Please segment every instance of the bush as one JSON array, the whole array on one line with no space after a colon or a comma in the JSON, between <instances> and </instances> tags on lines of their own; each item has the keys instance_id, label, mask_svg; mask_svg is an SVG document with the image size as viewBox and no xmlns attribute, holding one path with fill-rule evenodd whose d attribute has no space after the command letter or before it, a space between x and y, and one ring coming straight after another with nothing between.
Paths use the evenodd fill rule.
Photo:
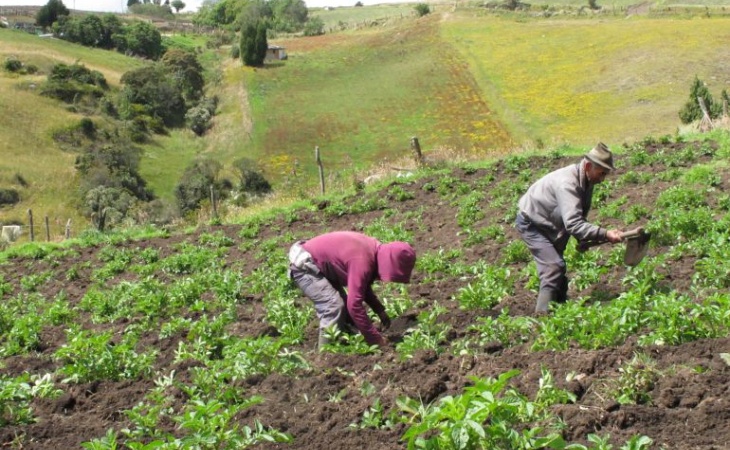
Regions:
<instances>
[{"instance_id":1,"label":"bush","mask_svg":"<svg viewBox=\"0 0 730 450\"><path fill-rule=\"evenodd\" d=\"M68 65L61 63L54 65L48 77L48 81L75 81L79 83L98 87L102 89L108 89L108 84L105 78L101 72L94 70L90 70L83 65L77 64Z\"/></svg>"},{"instance_id":2,"label":"bush","mask_svg":"<svg viewBox=\"0 0 730 450\"><path fill-rule=\"evenodd\" d=\"M418 17L422 17L427 15L431 12L430 9L429 5L425 3L419 3L414 6L414 10L415 10Z\"/></svg>"},{"instance_id":3,"label":"bush","mask_svg":"<svg viewBox=\"0 0 730 450\"><path fill-rule=\"evenodd\" d=\"M225 189L229 188L230 182L226 180L218 180L218 175L222 167L220 163L211 159L202 159L194 162L187 167L175 189L175 195L178 202L178 207L183 215L187 214L198 209L203 201L207 200L210 196L210 189L212 188L218 198L225 198Z\"/></svg>"},{"instance_id":4,"label":"bush","mask_svg":"<svg viewBox=\"0 0 730 450\"><path fill-rule=\"evenodd\" d=\"M304 36L316 36L324 34L324 27L325 25L323 21L320 17L313 17L308 20L304 26L303 32Z\"/></svg>"},{"instance_id":5,"label":"bush","mask_svg":"<svg viewBox=\"0 0 730 450\"><path fill-rule=\"evenodd\" d=\"M85 196L85 208L87 213L98 230L102 231L115 225L122 223L131 209L135 204L135 199L126 190L113 187L100 186L88 191Z\"/></svg>"},{"instance_id":6,"label":"bush","mask_svg":"<svg viewBox=\"0 0 730 450\"><path fill-rule=\"evenodd\" d=\"M0 188L0 205L13 205L19 203L20 199L20 196L17 190L13 189L6 189Z\"/></svg>"},{"instance_id":7,"label":"bush","mask_svg":"<svg viewBox=\"0 0 730 450\"><path fill-rule=\"evenodd\" d=\"M161 64L156 64L126 72L121 79L121 83L124 85L120 94L120 116L125 119L131 119L139 115L147 115L153 117L159 117L164 122L165 126L172 127L184 124L186 108L181 85L174 79L175 75L169 71Z\"/></svg>"},{"instance_id":8,"label":"bush","mask_svg":"<svg viewBox=\"0 0 730 450\"><path fill-rule=\"evenodd\" d=\"M722 112L722 105L715 103L706 85L696 76L690 89L689 99L679 112L679 116L682 123L688 124L702 119L703 114L698 102L698 97L702 98L712 119L719 117Z\"/></svg>"},{"instance_id":9,"label":"bush","mask_svg":"<svg viewBox=\"0 0 730 450\"><path fill-rule=\"evenodd\" d=\"M210 128L210 121L215 114L215 111L217 107L217 97L207 97L202 99L198 105L190 109L186 114L186 120L190 128L196 135L201 136Z\"/></svg>"},{"instance_id":10,"label":"bush","mask_svg":"<svg viewBox=\"0 0 730 450\"><path fill-rule=\"evenodd\" d=\"M5 70L9 72L16 73L22 69L23 65L21 61L15 57L11 57L6 58L3 66Z\"/></svg>"},{"instance_id":11,"label":"bush","mask_svg":"<svg viewBox=\"0 0 730 450\"><path fill-rule=\"evenodd\" d=\"M83 97L89 97L95 99L103 97L104 93L99 88L74 82L58 81L49 81L40 88L40 94L42 95L60 100L66 103L72 103Z\"/></svg>"},{"instance_id":12,"label":"bush","mask_svg":"<svg viewBox=\"0 0 730 450\"><path fill-rule=\"evenodd\" d=\"M186 114L185 118L189 125L189 128L198 136L202 136L210 126L211 115L207 108L201 106L197 106L190 109Z\"/></svg>"},{"instance_id":13,"label":"bush","mask_svg":"<svg viewBox=\"0 0 730 450\"><path fill-rule=\"evenodd\" d=\"M235 34L231 33L220 33L222 34L217 34L209 38L206 42L206 48L218 48L225 45L232 45L235 40Z\"/></svg>"},{"instance_id":14,"label":"bush","mask_svg":"<svg viewBox=\"0 0 730 450\"><path fill-rule=\"evenodd\" d=\"M239 179L238 191L249 194L263 194L271 192L272 189L271 185L259 169L254 161L248 158L241 158L233 162L234 170L237 172Z\"/></svg>"},{"instance_id":15,"label":"bush","mask_svg":"<svg viewBox=\"0 0 730 450\"><path fill-rule=\"evenodd\" d=\"M95 135L96 131L96 126L92 120L88 118L82 118L79 123L79 127L83 134L88 138L93 139Z\"/></svg>"}]
</instances>

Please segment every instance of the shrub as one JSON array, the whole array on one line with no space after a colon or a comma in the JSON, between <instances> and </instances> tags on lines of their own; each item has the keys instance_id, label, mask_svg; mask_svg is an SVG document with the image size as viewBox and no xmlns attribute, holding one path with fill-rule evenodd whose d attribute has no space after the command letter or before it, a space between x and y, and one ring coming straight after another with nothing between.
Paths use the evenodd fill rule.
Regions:
<instances>
[{"instance_id":1,"label":"shrub","mask_svg":"<svg viewBox=\"0 0 730 450\"><path fill-rule=\"evenodd\" d=\"M696 76L690 89L689 99L678 113L682 123L687 124L701 119L703 114L698 102L698 97L703 99L711 118L718 118L722 112L722 105L714 102L710 93L706 85Z\"/></svg>"},{"instance_id":2,"label":"shrub","mask_svg":"<svg viewBox=\"0 0 730 450\"><path fill-rule=\"evenodd\" d=\"M121 223L126 217L129 210L134 206L135 200L126 190L117 188L101 186L88 191L85 197L85 207L92 221L99 231L103 231L108 227Z\"/></svg>"},{"instance_id":3,"label":"shrub","mask_svg":"<svg viewBox=\"0 0 730 450\"><path fill-rule=\"evenodd\" d=\"M201 137L210 126L211 115L207 108L201 106L197 106L192 108L186 113L185 117L190 129L197 135Z\"/></svg>"},{"instance_id":4,"label":"shrub","mask_svg":"<svg viewBox=\"0 0 730 450\"><path fill-rule=\"evenodd\" d=\"M230 182L226 180L218 180L218 176L222 167L219 162L211 159L202 159L193 162L190 166L187 167L175 189L175 195L178 202L178 206L183 215L196 210L200 207L201 203L209 198L211 187L218 198L224 197L225 189L230 188Z\"/></svg>"},{"instance_id":5,"label":"shrub","mask_svg":"<svg viewBox=\"0 0 730 450\"><path fill-rule=\"evenodd\" d=\"M15 57L10 57L6 58L6 59L3 66L6 71L16 73L20 71L22 69L23 65L21 61Z\"/></svg>"},{"instance_id":6,"label":"shrub","mask_svg":"<svg viewBox=\"0 0 730 450\"><path fill-rule=\"evenodd\" d=\"M425 3L419 3L414 6L414 10L415 10L418 17L422 17L427 15L431 12L430 9L429 5Z\"/></svg>"},{"instance_id":7,"label":"shrub","mask_svg":"<svg viewBox=\"0 0 730 450\"><path fill-rule=\"evenodd\" d=\"M108 84L105 78L101 72L95 70L91 70L80 64L67 65L62 63L54 65L48 77L48 81L75 81L84 84L95 86L104 89L108 89Z\"/></svg>"},{"instance_id":8,"label":"shrub","mask_svg":"<svg viewBox=\"0 0 730 450\"><path fill-rule=\"evenodd\" d=\"M147 115L161 118L166 126L175 126L183 124L186 108L182 88L174 79L174 75L168 71L164 65L157 64L126 72L121 79L123 86L120 96L120 113L123 118L130 119L139 115Z\"/></svg>"},{"instance_id":9,"label":"shrub","mask_svg":"<svg viewBox=\"0 0 730 450\"><path fill-rule=\"evenodd\" d=\"M79 127L82 132L85 136L89 138L93 138L96 132L96 126L92 120L88 118L82 118L79 123Z\"/></svg>"},{"instance_id":10,"label":"shrub","mask_svg":"<svg viewBox=\"0 0 730 450\"><path fill-rule=\"evenodd\" d=\"M237 160L233 164L234 168L238 174L239 180L238 190L241 192L253 194L263 194L271 192L271 185L266 179L255 163L255 162L247 158L242 158Z\"/></svg>"},{"instance_id":11,"label":"shrub","mask_svg":"<svg viewBox=\"0 0 730 450\"><path fill-rule=\"evenodd\" d=\"M304 26L303 32L304 36L316 36L324 34L324 27L325 25L323 21L320 17L313 17L308 20Z\"/></svg>"},{"instance_id":12,"label":"shrub","mask_svg":"<svg viewBox=\"0 0 730 450\"><path fill-rule=\"evenodd\" d=\"M189 127L196 135L201 136L210 128L210 121L214 115L217 107L217 97L204 97L198 105L187 111L185 118Z\"/></svg>"},{"instance_id":13,"label":"shrub","mask_svg":"<svg viewBox=\"0 0 730 450\"><path fill-rule=\"evenodd\" d=\"M0 188L0 205L11 205L19 203L20 199L20 196L17 190L13 189L6 189Z\"/></svg>"}]
</instances>

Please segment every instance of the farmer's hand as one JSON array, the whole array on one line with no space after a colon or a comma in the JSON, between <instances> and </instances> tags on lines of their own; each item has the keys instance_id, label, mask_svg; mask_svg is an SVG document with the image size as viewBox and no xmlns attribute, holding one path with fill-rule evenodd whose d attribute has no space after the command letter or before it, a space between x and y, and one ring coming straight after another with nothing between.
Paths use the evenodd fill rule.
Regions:
<instances>
[{"instance_id":1,"label":"farmer's hand","mask_svg":"<svg viewBox=\"0 0 730 450\"><path fill-rule=\"evenodd\" d=\"M382 350L389 348L389 341L386 336L380 335L375 343L378 347Z\"/></svg>"},{"instance_id":2,"label":"farmer's hand","mask_svg":"<svg viewBox=\"0 0 730 450\"><path fill-rule=\"evenodd\" d=\"M620 231L616 230L608 230L606 236L607 240L612 243L620 243L622 240L622 234Z\"/></svg>"},{"instance_id":3,"label":"farmer's hand","mask_svg":"<svg viewBox=\"0 0 730 450\"><path fill-rule=\"evenodd\" d=\"M391 320L385 311L384 311L380 314L378 314L381 324L381 328L382 330L386 330L390 328L391 324Z\"/></svg>"}]
</instances>

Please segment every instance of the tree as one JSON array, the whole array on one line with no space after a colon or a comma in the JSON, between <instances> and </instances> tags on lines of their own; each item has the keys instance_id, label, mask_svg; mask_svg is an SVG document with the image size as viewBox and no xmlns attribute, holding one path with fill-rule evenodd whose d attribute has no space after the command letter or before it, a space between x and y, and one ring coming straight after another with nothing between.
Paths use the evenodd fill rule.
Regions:
<instances>
[{"instance_id":1,"label":"tree","mask_svg":"<svg viewBox=\"0 0 730 450\"><path fill-rule=\"evenodd\" d=\"M163 65L153 65L127 72L121 77L121 82L124 86L120 95L122 102L126 107L122 112L124 119L133 119L141 111L148 116L161 118L166 126L171 127L183 124L186 110L184 98L180 87Z\"/></svg>"},{"instance_id":2,"label":"tree","mask_svg":"<svg viewBox=\"0 0 730 450\"><path fill-rule=\"evenodd\" d=\"M259 21L257 25L256 32L255 45L256 53L256 57L255 66L263 66L264 62L267 52L268 48L267 33L267 27L264 21Z\"/></svg>"},{"instance_id":3,"label":"tree","mask_svg":"<svg viewBox=\"0 0 730 450\"><path fill-rule=\"evenodd\" d=\"M137 4L140 4L140 1L138 0L128 0L127 3L127 7L130 7Z\"/></svg>"},{"instance_id":4,"label":"tree","mask_svg":"<svg viewBox=\"0 0 730 450\"><path fill-rule=\"evenodd\" d=\"M117 43L119 50L125 52L155 60L163 53L162 38L160 32L150 23L138 21L129 26L125 29L124 38Z\"/></svg>"},{"instance_id":5,"label":"tree","mask_svg":"<svg viewBox=\"0 0 730 450\"><path fill-rule=\"evenodd\" d=\"M214 2L206 0L200 8L193 21L199 25L212 26L229 25L235 23L245 6L250 0L219 0Z\"/></svg>"},{"instance_id":6,"label":"tree","mask_svg":"<svg viewBox=\"0 0 730 450\"><path fill-rule=\"evenodd\" d=\"M193 52L173 48L167 51L161 59L162 63L172 75L173 80L178 84L186 100L191 101L196 101L202 96L204 84L203 69Z\"/></svg>"},{"instance_id":7,"label":"tree","mask_svg":"<svg viewBox=\"0 0 730 450\"><path fill-rule=\"evenodd\" d=\"M114 36L123 33L124 26L119 18L116 14L108 13L101 16L103 28L103 34L98 46L98 47L106 49L112 49L114 46Z\"/></svg>"},{"instance_id":8,"label":"tree","mask_svg":"<svg viewBox=\"0 0 730 450\"><path fill-rule=\"evenodd\" d=\"M240 25L241 29L247 24L255 24L259 21L263 20L270 21L273 19L274 15L272 10L271 3L264 0L252 0L245 3L242 8L238 17L238 21Z\"/></svg>"},{"instance_id":9,"label":"tree","mask_svg":"<svg viewBox=\"0 0 730 450\"><path fill-rule=\"evenodd\" d=\"M226 180L219 180L218 176L222 167L220 163L211 159L202 159L193 162L190 166L187 167L175 189L175 195L177 199L179 208L182 214L186 214L196 210L200 207L201 202L210 198L210 193L211 187L218 198L224 197L225 190L229 188L231 183Z\"/></svg>"},{"instance_id":10,"label":"tree","mask_svg":"<svg viewBox=\"0 0 730 450\"><path fill-rule=\"evenodd\" d=\"M270 0L269 2L273 15L273 28L278 31L293 32L302 29L308 18L308 10L306 5L303 0Z\"/></svg>"},{"instance_id":11,"label":"tree","mask_svg":"<svg viewBox=\"0 0 730 450\"><path fill-rule=\"evenodd\" d=\"M49 0L47 4L40 8L36 15L36 25L44 27L44 28L49 27L62 16L68 16L70 12L67 7L63 4L62 0Z\"/></svg>"},{"instance_id":12,"label":"tree","mask_svg":"<svg viewBox=\"0 0 730 450\"><path fill-rule=\"evenodd\" d=\"M101 186L88 191L85 197L85 208L87 213L98 230L103 231L108 227L121 223L128 213L136 203L135 199L127 192L123 189Z\"/></svg>"},{"instance_id":13,"label":"tree","mask_svg":"<svg viewBox=\"0 0 730 450\"><path fill-rule=\"evenodd\" d=\"M186 4L181 0L173 0L170 4L175 10L176 13L180 13L178 12L186 7Z\"/></svg>"},{"instance_id":14,"label":"tree","mask_svg":"<svg viewBox=\"0 0 730 450\"><path fill-rule=\"evenodd\" d=\"M679 112L679 116L682 123L687 124L702 119L703 114L698 102L698 97L702 98L712 119L719 117L722 112L722 105L715 103L706 85L696 76L690 89L689 98L683 107Z\"/></svg>"},{"instance_id":15,"label":"tree","mask_svg":"<svg viewBox=\"0 0 730 450\"><path fill-rule=\"evenodd\" d=\"M265 21L261 20L256 23L247 23L242 30L242 35L240 43L240 54L243 64L247 66L262 66L268 49L267 35L267 29Z\"/></svg>"}]
</instances>

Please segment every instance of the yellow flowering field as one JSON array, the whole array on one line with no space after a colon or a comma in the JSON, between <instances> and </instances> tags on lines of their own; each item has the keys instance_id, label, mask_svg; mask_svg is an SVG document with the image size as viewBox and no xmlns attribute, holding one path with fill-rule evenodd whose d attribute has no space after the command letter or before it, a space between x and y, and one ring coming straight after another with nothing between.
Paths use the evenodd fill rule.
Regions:
<instances>
[{"instance_id":1,"label":"yellow flowering field","mask_svg":"<svg viewBox=\"0 0 730 450\"><path fill-rule=\"evenodd\" d=\"M677 113L688 98L690 85L696 75L706 82L717 98L730 80L726 62L730 56L730 18L663 19L610 17L574 19L514 19L457 14L448 17L441 29L445 39L453 44L467 61L480 88L518 141L591 143L597 140L615 141L639 139L647 135L674 133L680 123Z\"/></svg>"}]
</instances>

